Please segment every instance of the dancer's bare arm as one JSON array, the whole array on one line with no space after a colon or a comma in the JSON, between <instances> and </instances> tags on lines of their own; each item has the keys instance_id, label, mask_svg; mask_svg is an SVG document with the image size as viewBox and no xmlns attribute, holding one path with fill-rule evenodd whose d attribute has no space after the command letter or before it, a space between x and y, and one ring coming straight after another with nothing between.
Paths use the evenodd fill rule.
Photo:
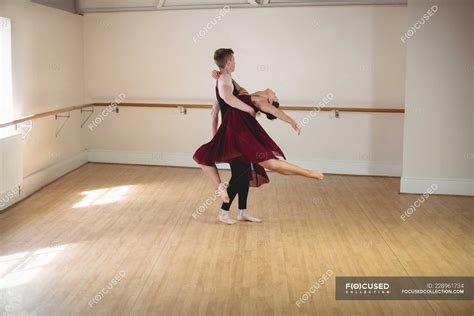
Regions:
<instances>
[{"instance_id":1,"label":"dancer's bare arm","mask_svg":"<svg viewBox=\"0 0 474 316\"><path fill-rule=\"evenodd\" d=\"M271 114L283 121L286 122L291 125L294 130L298 133L299 136L300 132L300 129L296 121L281 110L268 103L264 102L260 103L255 103L255 106L261 110L263 112Z\"/></svg>"},{"instance_id":2,"label":"dancer's bare arm","mask_svg":"<svg viewBox=\"0 0 474 316\"><path fill-rule=\"evenodd\" d=\"M249 93L246 89L239 85L236 81L232 79L232 81L236 88L238 92L238 95L249 95ZM256 118L257 113L255 112L251 115Z\"/></svg>"},{"instance_id":3,"label":"dancer's bare arm","mask_svg":"<svg viewBox=\"0 0 474 316\"><path fill-rule=\"evenodd\" d=\"M233 83L237 90L239 95L249 95L249 93L246 89L241 86L233 79L232 78L232 83ZM214 69L211 73L211 75L214 79L218 80L221 74L219 71L215 70Z\"/></svg>"},{"instance_id":4,"label":"dancer's bare arm","mask_svg":"<svg viewBox=\"0 0 474 316\"><path fill-rule=\"evenodd\" d=\"M214 100L212 106L211 114L212 120L211 125L212 129L212 133L213 137L215 135L217 131L218 121L218 115L220 110L219 105L217 100Z\"/></svg>"},{"instance_id":5,"label":"dancer's bare arm","mask_svg":"<svg viewBox=\"0 0 474 316\"><path fill-rule=\"evenodd\" d=\"M253 115L255 114L255 110L250 106L243 102L233 95L233 91L232 80L230 76L226 75L221 75L218 82L218 86L219 92L226 103L233 107Z\"/></svg>"}]
</instances>

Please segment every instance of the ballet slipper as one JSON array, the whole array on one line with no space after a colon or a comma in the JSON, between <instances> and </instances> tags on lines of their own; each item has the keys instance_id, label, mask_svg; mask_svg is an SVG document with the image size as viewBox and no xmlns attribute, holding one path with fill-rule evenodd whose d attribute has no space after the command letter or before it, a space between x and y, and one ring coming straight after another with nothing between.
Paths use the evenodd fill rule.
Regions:
<instances>
[{"instance_id":1,"label":"ballet slipper","mask_svg":"<svg viewBox=\"0 0 474 316\"><path fill-rule=\"evenodd\" d=\"M246 221L259 223L263 221L262 220L258 218L253 217L249 215L243 214L245 215L238 215L238 218L237 216L238 221Z\"/></svg>"},{"instance_id":2,"label":"ballet slipper","mask_svg":"<svg viewBox=\"0 0 474 316\"><path fill-rule=\"evenodd\" d=\"M231 225L236 223L237 221L233 218L229 216L229 211L220 210L218 216L218 220L226 224Z\"/></svg>"},{"instance_id":3,"label":"ballet slipper","mask_svg":"<svg viewBox=\"0 0 474 316\"><path fill-rule=\"evenodd\" d=\"M263 221L262 220L258 218L251 216L247 214L246 213L246 209L240 209L239 212L239 214L237 218L238 221L245 221L254 222L258 223Z\"/></svg>"}]
</instances>

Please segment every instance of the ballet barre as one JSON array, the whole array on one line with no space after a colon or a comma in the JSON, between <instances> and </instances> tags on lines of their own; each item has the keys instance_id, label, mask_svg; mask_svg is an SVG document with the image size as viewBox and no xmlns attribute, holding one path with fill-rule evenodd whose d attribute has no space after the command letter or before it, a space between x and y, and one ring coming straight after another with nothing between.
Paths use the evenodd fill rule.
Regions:
<instances>
[{"instance_id":1,"label":"ballet barre","mask_svg":"<svg viewBox=\"0 0 474 316\"><path fill-rule=\"evenodd\" d=\"M291 111L328 111L351 112L374 113L405 113L405 109L401 108L370 108L348 107L335 107L303 106L280 106L279 109ZM137 107L160 108L166 108L205 109L210 109L212 105L206 104L177 104L155 103L127 103L123 102L125 103L120 103L119 107ZM108 106L110 103L94 103L91 105L98 106Z\"/></svg>"},{"instance_id":2,"label":"ballet barre","mask_svg":"<svg viewBox=\"0 0 474 316\"><path fill-rule=\"evenodd\" d=\"M280 109L288 111L312 111L345 112L372 113L405 113L405 109L401 108L370 108L348 107L335 107L303 106L279 106ZM111 106L111 103L96 102L98 103L85 104L85 105L70 106L54 110L28 115L9 121L0 123L0 128L16 125L26 121L30 121L50 116L54 116L58 119L58 114L70 112L77 110L83 112L88 112L83 109L89 108L107 106ZM211 104L182 104L160 103L136 103L124 102L117 105L116 107L153 108L173 108L182 109L181 113L187 114L187 109L211 109Z\"/></svg>"}]
</instances>

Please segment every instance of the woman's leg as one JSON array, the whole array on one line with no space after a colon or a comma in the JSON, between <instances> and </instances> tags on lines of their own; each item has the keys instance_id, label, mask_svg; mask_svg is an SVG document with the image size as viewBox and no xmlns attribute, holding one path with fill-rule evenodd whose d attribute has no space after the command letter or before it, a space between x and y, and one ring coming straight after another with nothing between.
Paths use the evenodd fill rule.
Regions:
<instances>
[{"instance_id":1,"label":"woman's leg","mask_svg":"<svg viewBox=\"0 0 474 316\"><path fill-rule=\"evenodd\" d=\"M228 186L224 183L222 183L217 169L215 166L200 165L201 168L211 181L213 187L217 189L222 200L227 203L230 201L226 188Z\"/></svg>"},{"instance_id":2,"label":"woman's leg","mask_svg":"<svg viewBox=\"0 0 474 316\"><path fill-rule=\"evenodd\" d=\"M225 211L229 211L232 203L235 197L238 193L239 186L238 185L239 178L241 177L239 166L239 163L229 163L231 170L231 177L229 181L229 184L227 188L227 192L229 197L229 202L223 202L221 206L221 210Z\"/></svg>"},{"instance_id":3,"label":"woman's leg","mask_svg":"<svg viewBox=\"0 0 474 316\"><path fill-rule=\"evenodd\" d=\"M232 172L231 179L229 180L229 184L227 188L227 193L229 197L229 202L223 202L221 208L218 213L218 219L223 223L231 225L236 223L235 219L229 216L229 211L232 203L234 199L238 192L238 187L236 181L238 177L235 172L233 167L234 163L230 163L231 170Z\"/></svg>"},{"instance_id":4,"label":"woman's leg","mask_svg":"<svg viewBox=\"0 0 474 316\"><path fill-rule=\"evenodd\" d=\"M325 177L320 171L316 170L308 170L292 164L287 162L287 161L275 159L270 159L265 161L258 163L263 167L281 174L288 175L298 175L310 178L321 180Z\"/></svg>"}]
</instances>

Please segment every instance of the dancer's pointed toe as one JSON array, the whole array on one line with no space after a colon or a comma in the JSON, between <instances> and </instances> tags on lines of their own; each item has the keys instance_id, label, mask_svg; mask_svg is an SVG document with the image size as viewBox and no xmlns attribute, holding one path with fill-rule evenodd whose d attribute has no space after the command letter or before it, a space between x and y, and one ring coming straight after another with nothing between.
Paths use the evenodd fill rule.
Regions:
<instances>
[{"instance_id":1,"label":"dancer's pointed toe","mask_svg":"<svg viewBox=\"0 0 474 316\"><path fill-rule=\"evenodd\" d=\"M313 170L315 171L311 171L311 177L318 180L323 180L324 178L324 174L318 170Z\"/></svg>"}]
</instances>

